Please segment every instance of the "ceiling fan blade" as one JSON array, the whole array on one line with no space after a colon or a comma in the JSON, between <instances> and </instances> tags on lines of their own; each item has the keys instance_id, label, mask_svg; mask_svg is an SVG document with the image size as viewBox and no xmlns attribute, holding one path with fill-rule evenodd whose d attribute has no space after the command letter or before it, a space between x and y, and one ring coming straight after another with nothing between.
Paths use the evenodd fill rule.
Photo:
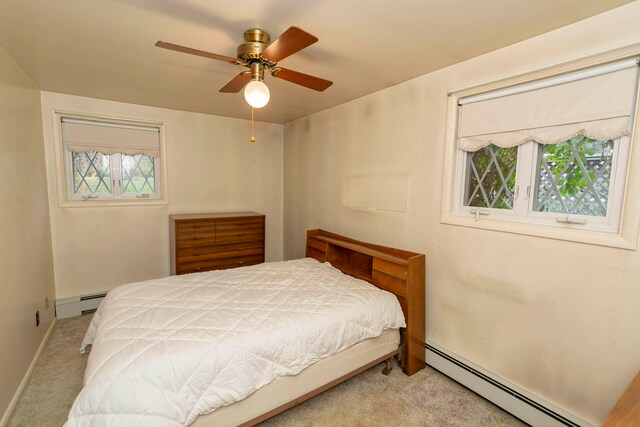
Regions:
<instances>
[{"instance_id":1,"label":"ceiling fan blade","mask_svg":"<svg viewBox=\"0 0 640 427\"><path fill-rule=\"evenodd\" d=\"M277 62L297 52L318 41L318 38L296 27L290 27L274 41L262 52L262 56L270 61Z\"/></svg>"},{"instance_id":2,"label":"ceiling fan blade","mask_svg":"<svg viewBox=\"0 0 640 427\"><path fill-rule=\"evenodd\" d=\"M219 92L232 93L236 93L243 89L247 85L251 79L251 75L250 72L242 72L236 76L228 83L224 87L219 90Z\"/></svg>"},{"instance_id":3,"label":"ceiling fan blade","mask_svg":"<svg viewBox=\"0 0 640 427\"><path fill-rule=\"evenodd\" d=\"M162 41L157 41L155 46L162 48L176 51L199 56L207 58L228 62L234 64L238 64L239 62L237 58L217 54L195 49Z\"/></svg>"},{"instance_id":4,"label":"ceiling fan blade","mask_svg":"<svg viewBox=\"0 0 640 427\"><path fill-rule=\"evenodd\" d=\"M318 91L324 91L333 84L333 82L313 76L298 72L286 69L281 69L273 74L273 76L311 89Z\"/></svg>"}]
</instances>

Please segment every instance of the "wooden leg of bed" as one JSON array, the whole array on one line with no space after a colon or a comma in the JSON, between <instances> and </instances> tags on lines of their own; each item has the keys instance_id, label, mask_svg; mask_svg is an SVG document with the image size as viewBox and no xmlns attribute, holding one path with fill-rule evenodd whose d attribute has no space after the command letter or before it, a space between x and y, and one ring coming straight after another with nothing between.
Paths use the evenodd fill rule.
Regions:
<instances>
[{"instance_id":1,"label":"wooden leg of bed","mask_svg":"<svg viewBox=\"0 0 640 427\"><path fill-rule=\"evenodd\" d=\"M398 366L404 371L405 365L405 355L406 350L404 344L402 344L399 352L396 356L398 362Z\"/></svg>"},{"instance_id":2,"label":"wooden leg of bed","mask_svg":"<svg viewBox=\"0 0 640 427\"><path fill-rule=\"evenodd\" d=\"M383 368L382 373L385 375L389 375L391 372L393 368L392 364L393 358L389 358L385 360L386 364L387 365Z\"/></svg>"}]
</instances>

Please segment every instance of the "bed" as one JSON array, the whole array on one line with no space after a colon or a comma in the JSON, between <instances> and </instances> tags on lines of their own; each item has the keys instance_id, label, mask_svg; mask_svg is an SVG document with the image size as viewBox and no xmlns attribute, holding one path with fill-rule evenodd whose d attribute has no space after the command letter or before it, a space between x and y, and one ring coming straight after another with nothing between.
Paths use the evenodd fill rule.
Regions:
<instances>
[{"instance_id":1,"label":"bed","mask_svg":"<svg viewBox=\"0 0 640 427\"><path fill-rule=\"evenodd\" d=\"M313 396L383 361L387 362L384 372L388 373L393 356L398 356L405 373L411 375L424 367L424 255L360 242L321 230L310 230L307 234L307 257L303 259L179 276L120 286L110 292L96 313L83 343L83 349L91 348L82 390L74 402L66 426L97 425L137 425L196 426L253 425Z\"/></svg>"}]
</instances>

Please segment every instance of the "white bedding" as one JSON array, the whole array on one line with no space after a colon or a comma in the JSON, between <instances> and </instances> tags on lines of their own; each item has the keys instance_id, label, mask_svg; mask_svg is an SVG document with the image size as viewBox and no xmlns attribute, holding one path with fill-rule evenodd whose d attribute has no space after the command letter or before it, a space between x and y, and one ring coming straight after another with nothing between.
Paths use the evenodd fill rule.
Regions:
<instances>
[{"instance_id":1,"label":"white bedding","mask_svg":"<svg viewBox=\"0 0 640 427\"><path fill-rule=\"evenodd\" d=\"M181 426L191 424L197 416L241 400L279 376L294 375L315 362L335 354L365 339L378 336L386 329L405 326L401 308L394 295L346 275L329 264L307 258L299 260L264 264L236 269L177 276L125 285L110 291L94 316L82 346L92 345L84 380L84 386L74 403L65 426L118 426L127 425L160 426Z\"/></svg>"}]
</instances>

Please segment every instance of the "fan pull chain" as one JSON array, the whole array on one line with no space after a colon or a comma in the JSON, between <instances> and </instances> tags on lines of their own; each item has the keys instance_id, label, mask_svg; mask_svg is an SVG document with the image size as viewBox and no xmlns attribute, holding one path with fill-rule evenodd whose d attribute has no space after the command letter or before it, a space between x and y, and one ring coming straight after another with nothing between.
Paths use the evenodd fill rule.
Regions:
<instances>
[{"instance_id":1,"label":"fan pull chain","mask_svg":"<svg viewBox=\"0 0 640 427\"><path fill-rule=\"evenodd\" d=\"M256 138L254 136L254 109L252 106L251 111L251 133L250 142L255 142L256 140Z\"/></svg>"}]
</instances>

